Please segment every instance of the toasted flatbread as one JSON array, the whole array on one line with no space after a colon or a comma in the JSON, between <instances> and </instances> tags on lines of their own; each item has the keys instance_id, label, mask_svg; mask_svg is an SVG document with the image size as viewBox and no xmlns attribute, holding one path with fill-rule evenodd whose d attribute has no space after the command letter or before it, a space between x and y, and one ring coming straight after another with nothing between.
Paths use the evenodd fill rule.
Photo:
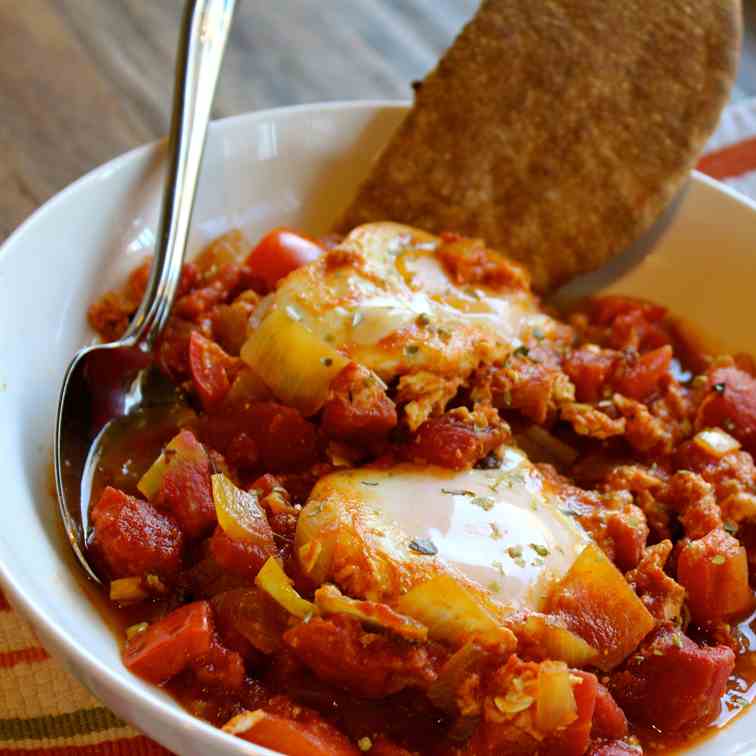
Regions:
<instances>
[{"instance_id":1,"label":"toasted flatbread","mask_svg":"<svg viewBox=\"0 0 756 756\"><path fill-rule=\"evenodd\" d=\"M392 220L435 232L454 231L482 239L529 267L536 289L548 292L579 273L591 271L632 242L650 226L680 188L716 124L734 79L739 49L741 8L739 0L487 0L417 90L414 107L384 151L338 225L342 232L369 221Z\"/></svg>"}]
</instances>

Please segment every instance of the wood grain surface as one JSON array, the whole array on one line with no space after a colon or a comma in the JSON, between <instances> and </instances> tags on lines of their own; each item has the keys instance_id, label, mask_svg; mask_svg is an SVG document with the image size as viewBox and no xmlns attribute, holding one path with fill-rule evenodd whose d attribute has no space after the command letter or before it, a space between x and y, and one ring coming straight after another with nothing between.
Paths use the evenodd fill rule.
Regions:
<instances>
[{"instance_id":1,"label":"wood grain surface","mask_svg":"<svg viewBox=\"0 0 756 756\"><path fill-rule=\"evenodd\" d=\"M88 170L127 150L165 134L168 123L178 22L183 3L179 0L0 0L0 240L4 239L35 208ZM268 107L336 99L410 98L410 83L425 74L475 9L478 0L240 0L213 113L217 117ZM743 61L734 97L756 95L756 0L744 0L746 20Z\"/></svg>"}]
</instances>

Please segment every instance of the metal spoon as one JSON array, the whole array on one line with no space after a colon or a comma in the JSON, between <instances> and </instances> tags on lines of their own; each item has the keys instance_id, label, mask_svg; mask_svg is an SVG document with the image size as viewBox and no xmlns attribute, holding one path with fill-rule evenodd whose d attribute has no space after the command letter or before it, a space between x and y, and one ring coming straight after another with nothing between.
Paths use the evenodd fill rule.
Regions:
<instances>
[{"instance_id":1,"label":"metal spoon","mask_svg":"<svg viewBox=\"0 0 756 756\"><path fill-rule=\"evenodd\" d=\"M176 66L176 76L169 144L169 163L157 236L158 242L154 261L144 297L126 333L119 341L84 348L77 352L66 372L60 395L54 441L54 464L60 515L74 552L89 576L96 581L101 582L86 557L85 544L90 481L105 431L115 418L127 416L164 401L165 384L157 378L149 356L169 317L180 278L214 94L232 19L236 0L188 0L181 26ZM93 372L105 380L88 382L88 375Z\"/></svg>"}]
</instances>

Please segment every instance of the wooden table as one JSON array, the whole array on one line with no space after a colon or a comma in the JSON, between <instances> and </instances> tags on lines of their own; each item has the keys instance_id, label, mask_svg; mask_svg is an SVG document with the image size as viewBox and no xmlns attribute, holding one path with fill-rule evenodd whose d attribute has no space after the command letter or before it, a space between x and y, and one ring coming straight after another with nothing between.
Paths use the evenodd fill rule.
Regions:
<instances>
[{"instance_id":1,"label":"wooden table","mask_svg":"<svg viewBox=\"0 0 756 756\"><path fill-rule=\"evenodd\" d=\"M36 207L86 171L128 149L161 136L167 130L173 74L173 58L182 0L0 0L0 241ZM274 2L240 1L216 101L216 117L262 108L323 100L363 98L410 98L410 82L423 76L478 4L475 0L281 0ZM733 97L756 95L756 0L744 0L747 27L742 68Z\"/></svg>"}]
</instances>

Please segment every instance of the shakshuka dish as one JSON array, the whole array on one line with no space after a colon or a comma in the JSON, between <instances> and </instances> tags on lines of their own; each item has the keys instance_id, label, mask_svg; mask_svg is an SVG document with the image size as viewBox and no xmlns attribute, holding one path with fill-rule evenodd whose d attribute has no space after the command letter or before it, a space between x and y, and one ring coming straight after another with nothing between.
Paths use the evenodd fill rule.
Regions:
<instances>
[{"instance_id":1,"label":"shakshuka dish","mask_svg":"<svg viewBox=\"0 0 756 756\"><path fill-rule=\"evenodd\" d=\"M561 315L541 305L523 268L479 241L448 233L437 237L396 223L360 225L344 238L309 239L287 229L272 230L252 249L238 231L222 236L185 267L170 322L151 357L176 388L172 401L115 442L101 460L88 516L88 548L123 627L123 664L137 676L164 688L194 714L247 741L294 756L516 754L618 756L677 748L700 737L747 705L754 677L748 620L755 606L748 573L756 566L756 377L749 357L709 355L660 305L616 296L597 298ZM148 261L132 273L124 289L109 293L90 308L90 321L105 340L120 336L137 308L147 282Z\"/></svg>"}]
</instances>

